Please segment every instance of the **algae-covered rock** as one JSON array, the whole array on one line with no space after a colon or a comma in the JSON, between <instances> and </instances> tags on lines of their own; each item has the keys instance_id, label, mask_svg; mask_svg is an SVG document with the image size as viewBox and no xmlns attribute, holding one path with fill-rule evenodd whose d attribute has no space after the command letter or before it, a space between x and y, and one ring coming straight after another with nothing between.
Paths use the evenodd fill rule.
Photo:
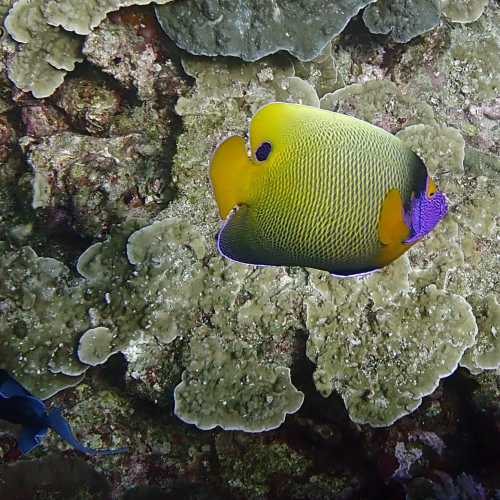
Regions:
<instances>
[{"instance_id":1,"label":"algae-covered rock","mask_svg":"<svg viewBox=\"0 0 500 500\"><path fill-rule=\"evenodd\" d=\"M221 470L221 474L224 480L240 498L269 498L274 485L281 476L288 475L293 476L292 484L284 485L283 490L293 490L293 486L300 487L302 479L312 464L311 459L298 451L285 442L274 441L268 442L263 438L228 432L219 434L216 438L215 447ZM284 494L281 498L301 498ZM247 459L251 456L252 460Z\"/></svg>"},{"instance_id":2,"label":"algae-covered rock","mask_svg":"<svg viewBox=\"0 0 500 500\"><path fill-rule=\"evenodd\" d=\"M48 25L42 13L43 0L18 0L11 9L5 21L5 26L10 35L20 44L8 63L8 75L17 87L25 91L31 91L36 98L47 97L62 83L67 72L73 70L77 62L84 61L80 54L81 48L81 39L74 35Z\"/></svg>"},{"instance_id":3,"label":"algae-covered rock","mask_svg":"<svg viewBox=\"0 0 500 500\"><path fill-rule=\"evenodd\" d=\"M289 368L274 366L268 366L257 359L257 354L251 345L240 340L230 341L220 340L214 335L199 339L199 335L191 340L189 365L182 375L182 382L175 388L175 414L187 423L193 423L201 429L212 429L218 425L226 430L241 430L255 432L276 428L283 423L286 414L296 412L302 404L304 395L291 384Z\"/></svg>"},{"instance_id":4,"label":"algae-covered rock","mask_svg":"<svg viewBox=\"0 0 500 500\"><path fill-rule=\"evenodd\" d=\"M184 82L170 60L165 58L156 45L141 32L140 24L138 28L125 22L112 22L107 19L87 36L83 45L82 52L89 61L117 80L120 84L129 89L136 89L140 99L144 101L154 101L163 94L175 95L184 88Z\"/></svg>"},{"instance_id":5,"label":"algae-covered rock","mask_svg":"<svg viewBox=\"0 0 500 500\"><path fill-rule=\"evenodd\" d=\"M118 10L118 9L132 5L146 5L152 2L153 0L100 0L88 2L82 2L78 0L46 0L42 6L43 14L48 24L55 26L60 26L66 30L74 32L80 35L87 35L103 21L108 13ZM164 4L173 0L154 0L155 4Z\"/></svg>"},{"instance_id":6,"label":"algae-covered rock","mask_svg":"<svg viewBox=\"0 0 500 500\"><path fill-rule=\"evenodd\" d=\"M57 92L55 101L58 107L62 109L71 120L72 124L77 128L92 134L100 135L108 132L114 117L123 110L123 100L117 91L101 80L92 80L70 79L65 82Z\"/></svg>"},{"instance_id":7,"label":"algae-covered rock","mask_svg":"<svg viewBox=\"0 0 500 500\"><path fill-rule=\"evenodd\" d=\"M288 0L277 3L264 0L251 1L245 0L238 0L228 3L215 1L187 0L156 8L158 18L167 35L180 47L193 54L214 56L218 55L235 56L247 61L254 61L284 49L302 61L315 58L333 37L342 31L350 19L358 13L360 9L369 4L372 0L338 0L334 2L326 0Z\"/></svg>"},{"instance_id":8,"label":"algae-covered rock","mask_svg":"<svg viewBox=\"0 0 500 500\"><path fill-rule=\"evenodd\" d=\"M0 480L2 484L2 494L8 499L37 498L49 498L55 500L85 500L85 498L91 498L95 500L105 500L109 498L111 487L102 473L98 472L82 458L75 456L64 456L58 453L53 453L40 458L17 462L12 464L4 463L0 466Z\"/></svg>"},{"instance_id":9,"label":"algae-covered rock","mask_svg":"<svg viewBox=\"0 0 500 500\"><path fill-rule=\"evenodd\" d=\"M133 215L154 214L160 210L163 200L164 174L158 162L164 150L161 138L152 143L147 136L137 133L111 138L98 138L66 132L47 137L36 143L27 143L26 147L27 159L33 170L33 207L37 209L47 209L61 207L71 207L72 226L81 234L98 235L107 233L111 225Z\"/></svg>"},{"instance_id":10,"label":"algae-covered rock","mask_svg":"<svg viewBox=\"0 0 500 500\"><path fill-rule=\"evenodd\" d=\"M41 101L35 104L31 103L27 106L23 106L21 110L21 119L25 127L24 131L26 136L33 138L38 138L52 135L70 129L65 115L56 107L46 102Z\"/></svg>"},{"instance_id":11,"label":"algae-covered rock","mask_svg":"<svg viewBox=\"0 0 500 500\"><path fill-rule=\"evenodd\" d=\"M439 24L441 10L439 0L411 0L407 1L397 0L380 0L366 8L363 14L363 19L370 32L378 34L390 34L393 40L400 43L405 43L415 37L432 29Z\"/></svg>"}]
</instances>

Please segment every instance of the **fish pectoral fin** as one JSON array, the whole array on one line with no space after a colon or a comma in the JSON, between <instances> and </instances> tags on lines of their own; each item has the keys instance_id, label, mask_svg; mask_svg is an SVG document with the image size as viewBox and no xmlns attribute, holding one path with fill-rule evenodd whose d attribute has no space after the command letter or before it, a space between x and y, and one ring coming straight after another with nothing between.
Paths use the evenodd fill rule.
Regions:
<instances>
[{"instance_id":1,"label":"fish pectoral fin","mask_svg":"<svg viewBox=\"0 0 500 500\"><path fill-rule=\"evenodd\" d=\"M251 165L245 140L239 136L232 136L221 143L215 152L210 163L210 177L216 200L221 218L225 219L234 207L247 201L251 173L250 169Z\"/></svg>"},{"instance_id":2,"label":"fish pectoral fin","mask_svg":"<svg viewBox=\"0 0 500 500\"><path fill-rule=\"evenodd\" d=\"M218 249L223 256L231 260L244 263L257 265L265 263L257 248L256 239L250 223L250 210L248 206L242 205L234 210L219 233L218 238Z\"/></svg>"},{"instance_id":3,"label":"fish pectoral fin","mask_svg":"<svg viewBox=\"0 0 500 500\"><path fill-rule=\"evenodd\" d=\"M407 245L403 242L408 238L410 231L404 220L404 208L399 190L393 189L388 192L384 200L379 220L379 239L383 246L377 259L376 263L380 268L392 262L408 250L411 245Z\"/></svg>"},{"instance_id":4,"label":"fish pectoral fin","mask_svg":"<svg viewBox=\"0 0 500 500\"><path fill-rule=\"evenodd\" d=\"M408 238L410 231L404 220L404 209L400 193L398 189L392 189L387 194L384 200L379 219L379 238L381 243L385 245L397 245L402 243Z\"/></svg>"}]
</instances>

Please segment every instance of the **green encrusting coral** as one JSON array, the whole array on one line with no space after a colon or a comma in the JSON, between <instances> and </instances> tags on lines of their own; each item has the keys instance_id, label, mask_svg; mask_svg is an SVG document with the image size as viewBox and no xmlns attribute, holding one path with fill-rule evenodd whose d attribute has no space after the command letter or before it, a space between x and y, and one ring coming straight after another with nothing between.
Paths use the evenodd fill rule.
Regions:
<instances>
[{"instance_id":1,"label":"green encrusting coral","mask_svg":"<svg viewBox=\"0 0 500 500\"><path fill-rule=\"evenodd\" d=\"M82 39L72 34L47 24L42 12L43 0L18 0L9 13L5 20L5 27L14 40L20 44L8 63L8 75L17 87L25 91L31 91L35 97L41 98L50 95L62 83L67 72L73 70L77 62L83 61L81 54Z\"/></svg>"},{"instance_id":2,"label":"green encrusting coral","mask_svg":"<svg viewBox=\"0 0 500 500\"><path fill-rule=\"evenodd\" d=\"M304 395L291 384L289 368L268 366L260 361L251 344L237 339L230 341L220 340L215 333L204 337L199 330L190 345L190 362L183 374L182 381L175 389L175 413L183 420L205 430L219 426L226 430L241 430L255 432L273 429L282 424L287 413L295 413L303 403Z\"/></svg>"},{"instance_id":3,"label":"green encrusting coral","mask_svg":"<svg viewBox=\"0 0 500 500\"><path fill-rule=\"evenodd\" d=\"M454 22L467 23L476 21L482 14L489 1L487 0L442 0L441 5L442 11L446 18Z\"/></svg>"},{"instance_id":4,"label":"green encrusting coral","mask_svg":"<svg viewBox=\"0 0 500 500\"><path fill-rule=\"evenodd\" d=\"M103 21L108 13L119 10L121 8L133 5L145 5L149 4L153 1L158 4L165 4L174 0L94 0L82 2L78 0L44 0L42 11L47 23L54 26L60 26L66 30L81 35L87 35Z\"/></svg>"},{"instance_id":5,"label":"green encrusting coral","mask_svg":"<svg viewBox=\"0 0 500 500\"><path fill-rule=\"evenodd\" d=\"M6 243L2 241L0 255L0 272L4 278L0 283L0 300L2 315L0 330L2 341L0 345L0 366L12 372L15 377L39 396L48 397L65 387L77 384L86 368L74 358L73 351L79 331L83 332L90 327L90 321L86 313L88 306L84 291L64 264L52 258L38 257L30 247L24 247L18 250L10 249Z\"/></svg>"},{"instance_id":6,"label":"green encrusting coral","mask_svg":"<svg viewBox=\"0 0 500 500\"><path fill-rule=\"evenodd\" d=\"M317 366L314 376L316 388L326 397L335 389L343 398L352 419L357 422L380 426L390 425L401 416L412 411L420 405L422 397L433 392L441 378L453 372L466 348L474 344L477 328L470 306L462 297L437 289L433 284L423 289L413 289L408 278L412 269L404 256L387 271L366 280L351 282L338 282L322 275L312 276L312 285L317 291L308 301L306 325L310 333L307 349L308 356Z\"/></svg>"},{"instance_id":7,"label":"green encrusting coral","mask_svg":"<svg viewBox=\"0 0 500 500\"><path fill-rule=\"evenodd\" d=\"M16 49L8 61L8 75L17 87L25 91L31 91L34 97L41 98L51 95L63 82L67 72L74 70L76 63L84 61L81 52L83 39L82 35L89 34L109 13L125 6L137 4L144 5L152 2L149 0L96 0L83 2L71 0L17 0L12 6L4 22L6 30L18 44ZM173 0L156 0L157 3L165 3Z\"/></svg>"}]
</instances>

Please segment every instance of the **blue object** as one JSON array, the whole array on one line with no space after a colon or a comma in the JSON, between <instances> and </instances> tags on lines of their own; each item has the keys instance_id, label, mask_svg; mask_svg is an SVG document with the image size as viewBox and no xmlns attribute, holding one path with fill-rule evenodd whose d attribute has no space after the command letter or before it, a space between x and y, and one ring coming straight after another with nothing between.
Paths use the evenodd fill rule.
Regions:
<instances>
[{"instance_id":1,"label":"blue object","mask_svg":"<svg viewBox=\"0 0 500 500\"><path fill-rule=\"evenodd\" d=\"M73 447L82 453L92 455L109 455L127 452L127 448L99 450L83 446L75 437L68 422L61 414L61 408L56 408L49 413L43 401L35 397L4 370L0 370L0 418L23 427L18 443L18 447L23 454L28 453L41 444L48 432L49 428L58 434Z\"/></svg>"},{"instance_id":2,"label":"blue object","mask_svg":"<svg viewBox=\"0 0 500 500\"><path fill-rule=\"evenodd\" d=\"M257 148L256 153L256 159L259 161L266 161L270 154L272 149L272 145L268 142L264 142Z\"/></svg>"}]
</instances>

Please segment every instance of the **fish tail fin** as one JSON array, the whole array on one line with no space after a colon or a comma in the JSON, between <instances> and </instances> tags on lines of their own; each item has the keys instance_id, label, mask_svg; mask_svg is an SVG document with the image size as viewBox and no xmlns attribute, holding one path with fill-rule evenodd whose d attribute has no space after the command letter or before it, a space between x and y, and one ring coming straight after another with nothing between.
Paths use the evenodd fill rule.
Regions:
<instances>
[{"instance_id":1,"label":"fish tail fin","mask_svg":"<svg viewBox=\"0 0 500 500\"><path fill-rule=\"evenodd\" d=\"M69 444L79 452L90 455L109 455L128 452L128 448L110 449L99 450L83 446L74 435L72 431L69 423L63 416L60 408L55 408L48 416L48 425Z\"/></svg>"},{"instance_id":2,"label":"fish tail fin","mask_svg":"<svg viewBox=\"0 0 500 500\"><path fill-rule=\"evenodd\" d=\"M212 158L210 165L210 177L220 215L222 219L226 219L229 214L234 207L247 201L251 174L249 167L249 161L246 143L242 137L236 136L232 136L219 145Z\"/></svg>"}]
</instances>

